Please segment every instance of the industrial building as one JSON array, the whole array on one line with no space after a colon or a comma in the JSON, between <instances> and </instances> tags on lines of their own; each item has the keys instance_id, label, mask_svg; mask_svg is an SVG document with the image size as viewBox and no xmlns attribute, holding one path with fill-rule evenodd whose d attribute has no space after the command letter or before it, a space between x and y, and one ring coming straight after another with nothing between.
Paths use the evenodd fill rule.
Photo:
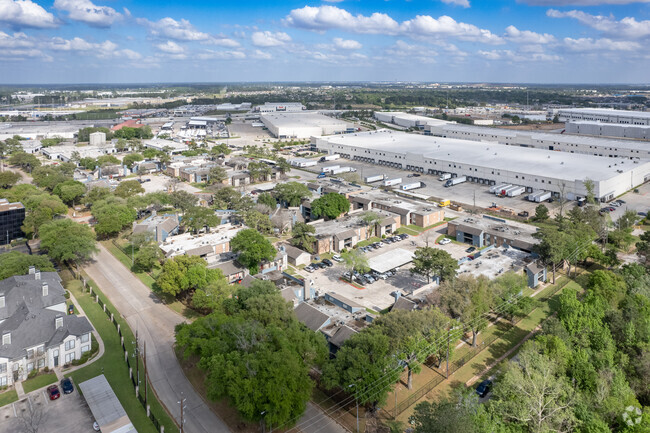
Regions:
<instances>
[{"instance_id":1,"label":"industrial building","mask_svg":"<svg viewBox=\"0 0 650 433\"><path fill-rule=\"evenodd\" d=\"M539 242L533 237L536 228L527 224L523 224L494 217L485 214L482 218L474 217L469 217L462 219L458 219L448 222L447 234L462 243L466 243L481 248L491 245L498 247L506 246L513 247L527 252L531 252L534 245Z\"/></svg>"},{"instance_id":2,"label":"industrial building","mask_svg":"<svg viewBox=\"0 0 650 433\"><path fill-rule=\"evenodd\" d=\"M374 164L383 165L419 173L438 175L444 173L450 173L452 178L465 176L467 181L487 185L506 183L525 187L528 192L535 190L547 190L571 200L588 193L583 182L588 179L594 182L594 196L603 201L607 201L645 182L650 180L650 162L643 160L633 160L621 158L608 158L538 149L527 149L499 144L410 134L386 130L379 130L337 136L312 138L312 146L322 152L335 153L344 158Z\"/></svg>"},{"instance_id":3,"label":"industrial building","mask_svg":"<svg viewBox=\"0 0 650 433\"><path fill-rule=\"evenodd\" d=\"M579 121L593 121L607 123L613 123L631 125L650 125L650 112L631 111L623 110L592 108L560 108L562 109L553 110L548 113L552 118L557 115L560 122Z\"/></svg>"},{"instance_id":4,"label":"industrial building","mask_svg":"<svg viewBox=\"0 0 650 433\"><path fill-rule=\"evenodd\" d=\"M89 145L92 146L102 146L106 144L106 134L103 132L98 132L100 131L89 134Z\"/></svg>"},{"instance_id":5,"label":"industrial building","mask_svg":"<svg viewBox=\"0 0 650 433\"><path fill-rule=\"evenodd\" d=\"M597 136L618 137L643 140L650 140L650 125L636 125L618 124L587 121L573 121L565 123L565 133Z\"/></svg>"},{"instance_id":6,"label":"industrial building","mask_svg":"<svg viewBox=\"0 0 650 433\"><path fill-rule=\"evenodd\" d=\"M307 108L301 103L293 102L267 102L263 105L255 107L255 111L262 113L285 112L301 112Z\"/></svg>"},{"instance_id":7,"label":"industrial building","mask_svg":"<svg viewBox=\"0 0 650 433\"><path fill-rule=\"evenodd\" d=\"M427 126L445 125L453 122L428 117L401 112L375 112L374 115L375 119L381 122L390 123L407 128L416 128L423 129Z\"/></svg>"},{"instance_id":8,"label":"industrial building","mask_svg":"<svg viewBox=\"0 0 650 433\"><path fill-rule=\"evenodd\" d=\"M337 119L313 112L306 112L304 113L267 113L260 116L261 120L272 135L278 138L294 138L303 139L323 135L340 134L354 131L353 126L343 121Z\"/></svg>"},{"instance_id":9,"label":"industrial building","mask_svg":"<svg viewBox=\"0 0 650 433\"><path fill-rule=\"evenodd\" d=\"M496 142L500 144L519 146L523 147L584 154L596 156L615 158L633 158L650 159L650 147L648 143L629 140L620 140L562 134L557 134L483 127L455 124L426 127L425 134L443 137L485 142ZM604 126L609 124L600 124Z\"/></svg>"},{"instance_id":10,"label":"industrial building","mask_svg":"<svg viewBox=\"0 0 650 433\"><path fill-rule=\"evenodd\" d=\"M14 203L10 203L7 199L0 199L0 245L8 245L12 240L24 237L21 227L25 218L25 209L22 203L18 202Z\"/></svg>"},{"instance_id":11,"label":"industrial building","mask_svg":"<svg viewBox=\"0 0 650 433\"><path fill-rule=\"evenodd\" d=\"M165 152L169 154L177 154L189 150L188 145L174 141L170 140L162 139L150 139L148 140L144 140L145 147Z\"/></svg>"}]
</instances>

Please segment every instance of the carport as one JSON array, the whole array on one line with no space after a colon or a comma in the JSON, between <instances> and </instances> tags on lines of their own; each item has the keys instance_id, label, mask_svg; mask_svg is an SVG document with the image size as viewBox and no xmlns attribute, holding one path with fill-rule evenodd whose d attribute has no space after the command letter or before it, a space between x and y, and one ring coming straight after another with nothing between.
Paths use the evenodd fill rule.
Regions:
<instances>
[{"instance_id":1,"label":"carport","mask_svg":"<svg viewBox=\"0 0 650 433\"><path fill-rule=\"evenodd\" d=\"M95 419L103 433L137 433L137 431L131 422L110 385L103 374L78 384L79 387Z\"/></svg>"},{"instance_id":2,"label":"carport","mask_svg":"<svg viewBox=\"0 0 650 433\"><path fill-rule=\"evenodd\" d=\"M414 253L410 251L401 248L397 248L369 259L368 262L370 269L379 273L383 273L409 263L413 260Z\"/></svg>"}]
</instances>

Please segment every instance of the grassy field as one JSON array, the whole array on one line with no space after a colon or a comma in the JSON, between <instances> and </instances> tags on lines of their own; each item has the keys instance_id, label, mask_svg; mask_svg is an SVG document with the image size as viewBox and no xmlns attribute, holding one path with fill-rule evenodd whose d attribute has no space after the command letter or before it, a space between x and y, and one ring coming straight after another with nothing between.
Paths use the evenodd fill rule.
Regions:
<instances>
[{"instance_id":1,"label":"grassy field","mask_svg":"<svg viewBox=\"0 0 650 433\"><path fill-rule=\"evenodd\" d=\"M378 237L372 237L367 240L361 241L356 244L357 248L364 247L372 244L376 242L380 242L382 239Z\"/></svg>"},{"instance_id":2,"label":"grassy field","mask_svg":"<svg viewBox=\"0 0 650 433\"><path fill-rule=\"evenodd\" d=\"M17 390L13 389L4 392L0 394L0 407L1 407L14 402L18 400Z\"/></svg>"},{"instance_id":3,"label":"grassy field","mask_svg":"<svg viewBox=\"0 0 650 433\"><path fill-rule=\"evenodd\" d=\"M31 379L26 380L22 383L25 393L29 393L33 391L56 382L57 378L55 373L48 373L39 375Z\"/></svg>"},{"instance_id":4,"label":"grassy field","mask_svg":"<svg viewBox=\"0 0 650 433\"><path fill-rule=\"evenodd\" d=\"M82 292L80 282L71 278L70 272L62 272L66 288L73 294L100 335L105 345L105 352L103 356L88 366L67 374L77 384L103 373L107 379L138 432L143 433L156 433L156 429L152 423L147 417L146 412L136 399L133 386L129 378L129 372L125 362L119 336L115 327L102 309L87 292ZM164 427L166 432L173 432L178 430L175 424L155 397L153 393L149 387L148 402L151 406L151 411ZM132 332L124 319L116 314L115 319L120 324L125 343L129 348L135 339ZM110 310L115 312L117 311L100 293L100 297ZM98 288L91 282L94 292ZM144 381L144 376L141 372L141 380ZM144 395L144 388L140 393Z\"/></svg>"}]
</instances>

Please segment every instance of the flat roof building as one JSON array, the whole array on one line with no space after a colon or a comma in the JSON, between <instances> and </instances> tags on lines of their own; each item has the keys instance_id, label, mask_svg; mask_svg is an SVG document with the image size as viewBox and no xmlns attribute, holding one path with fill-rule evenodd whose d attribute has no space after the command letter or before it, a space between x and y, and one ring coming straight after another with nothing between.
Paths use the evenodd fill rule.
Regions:
<instances>
[{"instance_id":1,"label":"flat roof building","mask_svg":"<svg viewBox=\"0 0 650 433\"><path fill-rule=\"evenodd\" d=\"M551 191L557 195L561 193L569 200L588 194L583 181L589 179L594 182L594 195L600 200L607 201L645 182L650 180L650 162L643 160L634 160L619 158L602 158L594 156L537 149L527 149L499 144L427 136L384 130L378 130L337 136L312 138L312 145L321 151L340 154L344 158L417 172L431 174L451 173L452 177L466 176L467 181L488 185L503 183L524 186L528 192L540 189Z\"/></svg>"},{"instance_id":2,"label":"flat roof building","mask_svg":"<svg viewBox=\"0 0 650 433\"><path fill-rule=\"evenodd\" d=\"M297 102L267 102L263 105L257 106L254 111L258 111L261 113L284 112L299 112L305 110L306 107L301 103Z\"/></svg>"},{"instance_id":3,"label":"flat roof building","mask_svg":"<svg viewBox=\"0 0 650 433\"><path fill-rule=\"evenodd\" d=\"M575 134L596 136L619 137L641 140L650 140L650 125L639 125L619 124L588 121L570 121L565 124L566 133ZM649 150L650 153L650 145L646 145Z\"/></svg>"},{"instance_id":4,"label":"flat roof building","mask_svg":"<svg viewBox=\"0 0 650 433\"><path fill-rule=\"evenodd\" d=\"M340 134L353 131L352 126L344 121L313 112L298 113L267 113L261 115L261 120L271 133L278 138L297 138L301 139L308 138L315 135L325 135Z\"/></svg>"},{"instance_id":5,"label":"flat roof building","mask_svg":"<svg viewBox=\"0 0 650 433\"><path fill-rule=\"evenodd\" d=\"M170 154L176 154L185 151L189 150L188 145L174 141L170 140L162 139L151 139L147 140L144 140L145 147L157 150L158 151L164 151Z\"/></svg>"},{"instance_id":6,"label":"flat roof building","mask_svg":"<svg viewBox=\"0 0 650 433\"><path fill-rule=\"evenodd\" d=\"M615 123L633 125L650 125L650 112L608 109L594 108L562 108L553 111L549 114L557 115L561 122L576 121L584 120L585 121L594 121L608 123Z\"/></svg>"},{"instance_id":7,"label":"flat roof building","mask_svg":"<svg viewBox=\"0 0 650 433\"><path fill-rule=\"evenodd\" d=\"M12 240L24 237L21 227L25 218L25 209L22 203L18 202L14 203L10 203L7 199L0 199L0 245L8 245Z\"/></svg>"},{"instance_id":8,"label":"flat roof building","mask_svg":"<svg viewBox=\"0 0 650 433\"><path fill-rule=\"evenodd\" d=\"M532 131L525 131L454 124L428 127L424 130L426 134L442 137L485 142L496 142L502 144L519 146L524 147L615 158L633 158L650 159L650 143L628 140L621 140L563 134L543 133ZM616 127L620 125L599 123L605 127ZM630 128L634 126L626 126Z\"/></svg>"},{"instance_id":9,"label":"flat roof building","mask_svg":"<svg viewBox=\"0 0 650 433\"><path fill-rule=\"evenodd\" d=\"M431 126L449 124L453 122L417 115L401 112L375 112L374 117L381 122L390 123L407 128L415 127L421 129L428 125Z\"/></svg>"}]
</instances>

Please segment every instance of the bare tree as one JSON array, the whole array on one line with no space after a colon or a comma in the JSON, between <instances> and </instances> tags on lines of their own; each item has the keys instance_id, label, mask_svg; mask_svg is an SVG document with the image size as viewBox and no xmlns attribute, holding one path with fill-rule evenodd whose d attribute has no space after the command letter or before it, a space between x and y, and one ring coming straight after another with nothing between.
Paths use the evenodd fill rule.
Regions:
<instances>
[{"instance_id":1,"label":"bare tree","mask_svg":"<svg viewBox=\"0 0 650 433\"><path fill-rule=\"evenodd\" d=\"M32 402L29 396L26 402L25 409L21 411L17 418L20 427L20 431L26 433L38 433L42 427L46 424L48 413L43 407L42 402Z\"/></svg>"}]
</instances>

